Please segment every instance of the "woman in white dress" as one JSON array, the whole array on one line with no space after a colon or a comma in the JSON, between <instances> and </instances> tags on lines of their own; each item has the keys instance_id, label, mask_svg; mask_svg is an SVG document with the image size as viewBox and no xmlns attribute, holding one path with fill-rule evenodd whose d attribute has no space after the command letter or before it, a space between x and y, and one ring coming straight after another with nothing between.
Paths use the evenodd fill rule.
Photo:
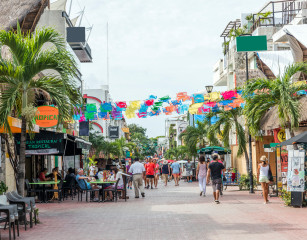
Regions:
<instances>
[{"instance_id":1,"label":"woman in white dress","mask_svg":"<svg viewBox=\"0 0 307 240\"><path fill-rule=\"evenodd\" d=\"M264 204L266 204L270 201L268 199L269 185L270 180L269 179L269 175L270 167L268 163L267 164L267 159L265 155L263 155L260 159L261 163L258 166L258 173L259 179L257 180L261 183L263 194L264 200Z\"/></svg>"}]
</instances>

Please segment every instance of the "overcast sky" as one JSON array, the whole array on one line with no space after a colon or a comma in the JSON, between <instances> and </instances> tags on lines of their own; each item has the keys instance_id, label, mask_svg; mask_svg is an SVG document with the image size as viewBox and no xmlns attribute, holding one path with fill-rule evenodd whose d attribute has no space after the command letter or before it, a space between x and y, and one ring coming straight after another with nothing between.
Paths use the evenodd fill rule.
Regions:
<instances>
[{"instance_id":1,"label":"overcast sky","mask_svg":"<svg viewBox=\"0 0 307 240\"><path fill-rule=\"evenodd\" d=\"M204 85L213 84L213 76L212 72L213 66L222 56L222 39L220 35L230 20L240 19L241 13L258 12L267 1L260 0L137 0L73 0L72 17L85 5L85 17L82 25L94 25L89 41L92 51L93 63L82 64L81 68L86 88L97 88L101 85L107 84L106 63L106 24L109 23L109 49L110 93L115 101L145 100L151 94L161 97L165 95L175 96L177 92L187 91L190 95L204 89ZM145 119L127 119L128 123L136 123L146 127L148 136L152 137L164 135L165 116L158 116Z\"/></svg>"}]
</instances>

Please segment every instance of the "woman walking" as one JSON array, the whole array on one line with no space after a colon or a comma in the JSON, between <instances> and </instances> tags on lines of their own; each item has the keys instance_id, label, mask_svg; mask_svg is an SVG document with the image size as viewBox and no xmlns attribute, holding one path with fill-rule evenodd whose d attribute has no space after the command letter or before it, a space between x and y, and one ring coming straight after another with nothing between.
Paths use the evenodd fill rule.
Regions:
<instances>
[{"instance_id":1,"label":"woman walking","mask_svg":"<svg viewBox=\"0 0 307 240\"><path fill-rule=\"evenodd\" d=\"M155 188L157 188L160 172L160 168L159 170L160 166L157 162L158 161L154 160L155 168L154 182Z\"/></svg>"},{"instance_id":2,"label":"woman walking","mask_svg":"<svg viewBox=\"0 0 307 240\"><path fill-rule=\"evenodd\" d=\"M208 164L203 156L201 156L199 160L199 161L196 172L196 180L197 178L199 182L200 192L200 196L202 196L202 194L205 198L206 190L206 178L207 174Z\"/></svg>"},{"instance_id":3,"label":"woman walking","mask_svg":"<svg viewBox=\"0 0 307 240\"><path fill-rule=\"evenodd\" d=\"M165 160L161 159L163 160L162 171L162 179L164 180L165 184L165 186L167 186L168 178L170 171L170 167L167 161L168 160L163 159Z\"/></svg>"},{"instance_id":4,"label":"woman walking","mask_svg":"<svg viewBox=\"0 0 307 240\"><path fill-rule=\"evenodd\" d=\"M258 179L261 184L263 193L264 200L264 204L266 204L269 202L268 198L269 184L270 180L269 173L271 176L270 170L271 172L269 164L267 163L267 159L265 155L263 155L260 159L261 163L258 166L258 173L259 179Z\"/></svg>"}]
</instances>

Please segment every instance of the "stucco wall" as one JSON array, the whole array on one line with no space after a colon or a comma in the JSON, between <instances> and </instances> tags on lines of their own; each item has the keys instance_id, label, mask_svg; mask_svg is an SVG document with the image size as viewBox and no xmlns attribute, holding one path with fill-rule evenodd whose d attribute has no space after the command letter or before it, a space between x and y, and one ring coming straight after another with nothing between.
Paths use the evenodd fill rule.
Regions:
<instances>
[{"instance_id":1,"label":"stucco wall","mask_svg":"<svg viewBox=\"0 0 307 240\"><path fill-rule=\"evenodd\" d=\"M275 169L276 167L275 152L269 153L264 152L263 144L268 144L274 142L274 140L273 136L267 136L260 139L262 140L257 140L256 142L252 142L252 152L253 174L257 176L257 169L258 165L260 162L260 157L263 155L270 159L270 164L272 172L273 175L277 174ZM248 172L246 168L246 162L244 154L242 156L238 157L237 156L238 149L238 145L233 145L232 147L231 145L232 154L231 152L232 162L232 166L237 169L240 174L247 174ZM249 155L249 147L247 143L247 149Z\"/></svg>"},{"instance_id":2,"label":"stucco wall","mask_svg":"<svg viewBox=\"0 0 307 240\"><path fill-rule=\"evenodd\" d=\"M6 157L6 184L8 188L8 191L14 191L16 190L16 186L14 174L14 171L8 157Z\"/></svg>"}]
</instances>

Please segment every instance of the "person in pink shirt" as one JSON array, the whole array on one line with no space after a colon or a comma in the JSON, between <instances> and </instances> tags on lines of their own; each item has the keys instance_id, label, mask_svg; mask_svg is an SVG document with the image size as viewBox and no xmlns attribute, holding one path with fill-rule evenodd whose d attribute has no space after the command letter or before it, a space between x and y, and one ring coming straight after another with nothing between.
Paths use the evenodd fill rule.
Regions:
<instances>
[{"instance_id":1,"label":"person in pink shirt","mask_svg":"<svg viewBox=\"0 0 307 240\"><path fill-rule=\"evenodd\" d=\"M160 171L159 167L160 169L160 167L156 160L153 161L153 162L155 165L155 173L154 182L155 188L157 188L159 177Z\"/></svg>"}]
</instances>

